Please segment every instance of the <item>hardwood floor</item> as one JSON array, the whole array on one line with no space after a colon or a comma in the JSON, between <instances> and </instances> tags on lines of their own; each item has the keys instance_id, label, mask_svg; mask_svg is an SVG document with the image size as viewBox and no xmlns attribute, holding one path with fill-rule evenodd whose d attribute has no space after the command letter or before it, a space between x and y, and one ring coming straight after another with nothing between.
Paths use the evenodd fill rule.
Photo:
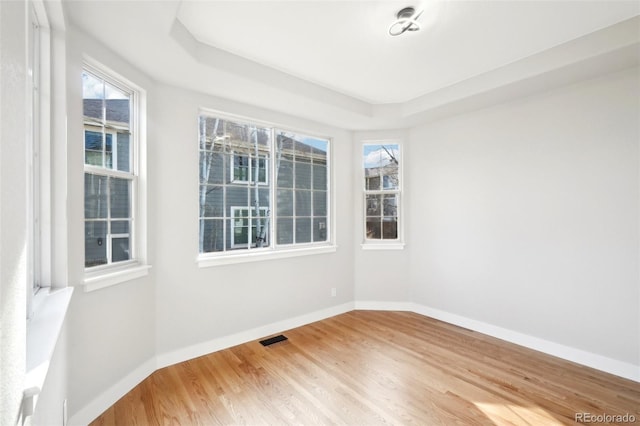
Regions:
<instances>
[{"instance_id":1,"label":"hardwood floor","mask_svg":"<svg viewBox=\"0 0 640 426\"><path fill-rule=\"evenodd\" d=\"M189 425L238 424L261 425L297 424L333 424L368 425L378 424L461 425L526 425L574 424L576 413L589 413L581 417L606 415L611 417L590 419L622 424L632 415L640 425L640 384L569 362L416 314L403 312L354 311L285 332L289 340L265 347L254 341L159 370L146 379L95 420L91 425Z\"/></svg>"}]
</instances>

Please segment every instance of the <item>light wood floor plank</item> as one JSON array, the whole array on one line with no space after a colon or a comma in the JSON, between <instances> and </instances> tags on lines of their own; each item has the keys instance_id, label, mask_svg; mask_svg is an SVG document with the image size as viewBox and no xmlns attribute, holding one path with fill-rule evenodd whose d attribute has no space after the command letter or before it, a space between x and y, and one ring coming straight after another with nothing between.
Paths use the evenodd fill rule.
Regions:
<instances>
[{"instance_id":1,"label":"light wood floor plank","mask_svg":"<svg viewBox=\"0 0 640 426\"><path fill-rule=\"evenodd\" d=\"M252 425L294 424L317 425L409 424L426 425L538 425L575 424L575 413L619 415L631 414L640 424L640 384L413 313L397 312L354 311L285 332L289 340L265 347L254 341L156 371L94 421L91 425L193 425L237 424Z\"/></svg>"}]
</instances>

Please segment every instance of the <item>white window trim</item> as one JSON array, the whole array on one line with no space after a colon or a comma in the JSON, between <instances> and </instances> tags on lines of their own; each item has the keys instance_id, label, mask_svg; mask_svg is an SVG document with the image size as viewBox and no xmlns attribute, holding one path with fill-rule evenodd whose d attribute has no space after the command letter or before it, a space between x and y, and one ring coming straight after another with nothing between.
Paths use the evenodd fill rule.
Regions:
<instances>
[{"instance_id":1,"label":"white window trim","mask_svg":"<svg viewBox=\"0 0 640 426\"><path fill-rule=\"evenodd\" d=\"M402 139L382 139L378 140L363 140L359 152L359 177L362 194L362 205L359 213L362 221L362 239L361 248L364 250L403 250L405 246L404 235L405 221L404 214L405 210L404 205L404 189L405 185L404 178L404 145ZM365 178L363 158L362 158L364 147L368 145L398 145L399 149L399 183L398 188L390 190L367 190L365 183ZM398 196L398 214L397 218L398 222L397 239L368 239L366 236L366 195L376 195L395 194Z\"/></svg>"},{"instance_id":2,"label":"white window trim","mask_svg":"<svg viewBox=\"0 0 640 426\"><path fill-rule=\"evenodd\" d=\"M270 214L269 238L270 246L262 248L248 248L244 250L233 250L218 252L200 253L196 251L196 264L201 268L258 261L282 259L294 257L332 253L337 251L335 230L337 222L334 200L336 187L333 177L333 141L331 137L322 135L308 130L292 128L288 126L273 122L269 122L243 116L231 114L217 110L201 108L198 115L228 120L251 126L262 126L271 128L273 133L271 142L272 146L271 152L275 159L275 131L288 132L327 140L327 171L326 175L327 183L327 240L322 242L277 244L276 235L276 227L272 225L274 221L274 215ZM267 156L267 168L270 192L273 201L277 191L276 171L274 167L270 167L271 156ZM198 186L200 184L198 176Z\"/></svg>"},{"instance_id":3,"label":"white window trim","mask_svg":"<svg viewBox=\"0 0 640 426\"><path fill-rule=\"evenodd\" d=\"M148 275L151 266L147 262L147 205L146 198L147 192L146 183L146 91L142 88L125 77L106 67L92 58L84 56L83 69L91 73L124 92L131 94L130 136L131 150L131 162L130 173L114 169L108 169L96 166L84 165L84 172L132 180L131 197L131 215L129 233L132 257L130 260L85 268L83 287L85 292L93 291L134 280ZM117 135L113 142L113 157L117 149ZM111 238L121 234L114 234L107 237L107 245ZM105 127L105 132L112 131L111 127Z\"/></svg>"},{"instance_id":4,"label":"white window trim","mask_svg":"<svg viewBox=\"0 0 640 426\"><path fill-rule=\"evenodd\" d=\"M28 220L39 220L39 226L35 226L28 238L34 246L33 279L38 285L34 292L31 279L28 280L27 297L26 352L22 415L23 423L29 424L47 375L56 344L61 332L74 288L67 286L65 281L54 282L53 274L52 255L54 251L52 236L52 212L54 208L51 181L54 171L52 167L52 145L54 129L50 119L52 108L60 99L50 99L46 94L50 93L51 78L64 79L62 75L54 75L51 68L51 26L43 0L28 0L29 14L27 25L31 26L34 17L37 24L37 34L30 31L28 37L37 37L38 48L37 57L39 72L35 88L31 85L27 99L34 95L37 109L32 130L37 140L32 152L32 165L36 170L27 179L33 179L29 196L33 200L28 209L33 209L33 217ZM30 45L26 54L31 54Z\"/></svg>"}]
</instances>

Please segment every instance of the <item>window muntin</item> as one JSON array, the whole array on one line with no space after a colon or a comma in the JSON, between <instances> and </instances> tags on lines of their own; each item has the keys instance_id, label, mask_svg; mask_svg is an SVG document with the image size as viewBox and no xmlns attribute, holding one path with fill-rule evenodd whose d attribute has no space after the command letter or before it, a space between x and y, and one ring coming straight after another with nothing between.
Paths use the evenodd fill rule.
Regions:
<instances>
[{"instance_id":1,"label":"window muntin","mask_svg":"<svg viewBox=\"0 0 640 426\"><path fill-rule=\"evenodd\" d=\"M400 237L399 227L400 191L400 145L395 143L384 144L365 144L363 148L364 193L365 241L398 241Z\"/></svg>"},{"instance_id":2,"label":"window muntin","mask_svg":"<svg viewBox=\"0 0 640 426\"><path fill-rule=\"evenodd\" d=\"M308 245L329 242L328 140L249 123L244 123L203 114L200 118L200 188L199 193L200 215L199 253L227 252L242 249L266 249L273 250L283 246Z\"/></svg>"},{"instance_id":3,"label":"window muntin","mask_svg":"<svg viewBox=\"0 0 640 426\"><path fill-rule=\"evenodd\" d=\"M84 183L85 251L85 268L89 268L126 262L134 259L133 247L135 194L134 190L137 183L137 176L134 172L133 161L134 145L132 115L135 92L121 84L87 70L82 73L83 87L84 147L85 178Z\"/></svg>"}]
</instances>

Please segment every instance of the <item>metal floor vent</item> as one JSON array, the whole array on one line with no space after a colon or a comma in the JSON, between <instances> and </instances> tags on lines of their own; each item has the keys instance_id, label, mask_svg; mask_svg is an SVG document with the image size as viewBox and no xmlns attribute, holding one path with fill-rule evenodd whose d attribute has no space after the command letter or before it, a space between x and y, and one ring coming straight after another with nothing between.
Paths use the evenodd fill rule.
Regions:
<instances>
[{"instance_id":1,"label":"metal floor vent","mask_svg":"<svg viewBox=\"0 0 640 426\"><path fill-rule=\"evenodd\" d=\"M260 343L264 346L268 346L273 344L276 343L287 340L287 337L283 335L279 335L260 341Z\"/></svg>"}]
</instances>

